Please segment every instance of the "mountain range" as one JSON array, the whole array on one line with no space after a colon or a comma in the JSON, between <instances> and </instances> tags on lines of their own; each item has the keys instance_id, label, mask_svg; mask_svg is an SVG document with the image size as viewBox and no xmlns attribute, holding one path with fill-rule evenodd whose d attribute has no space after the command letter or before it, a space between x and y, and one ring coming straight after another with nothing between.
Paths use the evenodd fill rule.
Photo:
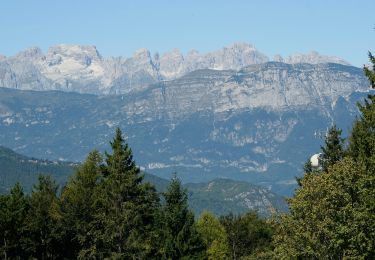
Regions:
<instances>
[{"instance_id":1,"label":"mountain range","mask_svg":"<svg viewBox=\"0 0 375 260\"><path fill-rule=\"evenodd\" d=\"M203 211L207 210L219 216L231 213L238 214L253 210L264 216L273 213L287 211L286 201L282 197L275 194L264 188L245 182L236 181L228 179L215 179L208 183L190 184L185 184L184 187L187 190L190 207L198 217ZM79 165L75 163L62 162L43 160L32 158L16 153L10 149L0 146L0 194L8 192L15 183L19 182L27 193L30 193L34 184L36 184L39 174L50 174L60 187L65 185L69 177ZM153 184L160 193L166 191L169 181L150 174L144 173L144 180Z\"/></svg>"},{"instance_id":2,"label":"mountain range","mask_svg":"<svg viewBox=\"0 0 375 260\"><path fill-rule=\"evenodd\" d=\"M132 57L114 57L104 58L98 51L95 46L85 46L61 44L49 48L45 55L40 48L34 47L28 49L10 57L0 56L0 87L12 87L25 90L53 90L72 91L82 93L105 94L116 94L142 90L151 84L178 78L190 72L201 69L224 70L238 70L249 65L260 64L270 61L268 57L256 49L253 45L244 43L236 43L222 49L201 55L197 50L190 50L185 56L177 48L160 55L156 53L152 55L148 49L138 49ZM329 62L350 65L346 61L340 58L320 55L314 51L307 54L297 54L284 58L279 55L273 57L275 61L291 64L304 63L316 64Z\"/></svg>"},{"instance_id":3,"label":"mountain range","mask_svg":"<svg viewBox=\"0 0 375 260\"><path fill-rule=\"evenodd\" d=\"M105 151L116 127L121 127L125 133L139 165L146 171L162 177L169 177L172 172L177 171L184 182L205 182L219 178L227 178L251 182L284 195L291 195L296 187L295 177L302 175L302 167L307 158L318 151L327 128L336 123L347 136L353 120L358 113L356 102L361 101L369 92L369 83L361 69L350 65L341 58L320 55L315 52L283 58L278 56L272 61L249 44L236 44L204 55L191 51L185 56L176 50L166 54L152 56L148 50L140 50L130 58L103 58L94 47L65 45L51 47L45 55L36 47L0 61L0 108L0 143L18 152L36 157L54 160L82 161L89 151L95 148Z\"/></svg>"}]
</instances>

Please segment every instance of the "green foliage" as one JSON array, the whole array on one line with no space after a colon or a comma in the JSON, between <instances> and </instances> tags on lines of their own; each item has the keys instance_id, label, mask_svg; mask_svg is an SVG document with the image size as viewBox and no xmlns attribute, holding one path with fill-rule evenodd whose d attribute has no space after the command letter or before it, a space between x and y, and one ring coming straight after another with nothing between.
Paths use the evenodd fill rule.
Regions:
<instances>
[{"instance_id":1,"label":"green foliage","mask_svg":"<svg viewBox=\"0 0 375 260\"><path fill-rule=\"evenodd\" d=\"M221 217L220 221L225 228L227 234L229 247L230 251L230 259L239 259L243 257L249 256L255 256L262 253L264 251L268 250L271 245L273 230L272 226L264 220L260 219L256 213L252 212L245 213L247 214L236 216L231 214Z\"/></svg>"},{"instance_id":2,"label":"green foliage","mask_svg":"<svg viewBox=\"0 0 375 260\"><path fill-rule=\"evenodd\" d=\"M7 148L0 146L0 163L1 167L0 172L0 194L8 192L10 188L18 182L24 189L27 193L31 192L33 184L37 183L39 174L50 175L60 184L63 184L66 180L68 176L74 172L74 165L70 163L56 162L35 159L18 154Z\"/></svg>"},{"instance_id":3,"label":"green foliage","mask_svg":"<svg viewBox=\"0 0 375 260\"><path fill-rule=\"evenodd\" d=\"M188 208L186 191L182 189L181 181L175 176L164 194L165 204L162 209L162 223L163 221L162 230L163 242L161 246L161 254L163 259L202 259L205 255L205 248L194 223L194 215Z\"/></svg>"},{"instance_id":4,"label":"green foliage","mask_svg":"<svg viewBox=\"0 0 375 260\"><path fill-rule=\"evenodd\" d=\"M361 112L361 117L355 121L350 138L349 143L349 153L355 160L360 162L364 164L368 170L373 171L375 170L375 96L369 94L368 99L364 100L364 104L358 104L359 108Z\"/></svg>"},{"instance_id":5,"label":"green foliage","mask_svg":"<svg viewBox=\"0 0 375 260\"><path fill-rule=\"evenodd\" d=\"M369 215L364 213L362 207L363 200L362 193L362 179L364 172L351 158L346 158L330 168L326 174L310 174L305 176L302 181L302 188L297 191L295 197L290 200L290 214L282 217L280 227L275 237L276 251L278 258L296 258L294 257L320 259L324 258L339 259L347 257L366 257L368 253L366 249L371 247L371 236L364 232L366 224L374 218Z\"/></svg>"},{"instance_id":6,"label":"green foliage","mask_svg":"<svg viewBox=\"0 0 375 260\"><path fill-rule=\"evenodd\" d=\"M368 98L364 100L364 104L358 104L359 109L362 115L355 121L349 141L349 154L358 162L363 163L367 170L374 172L375 170L375 95L368 95ZM373 55L369 51L369 57L372 64L372 68L364 67L364 71L370 82L373 89L375 89L375 59Z\"/></svg>"},{"instance_id":7,"label":"green foliage","mask_svg":"<svg viewBox=\"0 0 375 260\"><path fill-rule=\"evenodd\" d=\"M25 253L20 240L24 235L24 230L25 220L28 208L28 198L24 194L21 186L17 183L11 190L9 195L0 195L0 249L1 257L4 259L25 258Z\"/></svg>"},{"instance_id":8,"label":"green foliage","mask_svg":"<svg viewBox=\"0 0 375 260\"><path fill-rule=\"evenodd\" d=\"M228 259L229 255L228 241L226 232L224 226L220 222L213 214L206 211L207 212L203 212L197 222L197 229L207 249L206 253L209 260L215 260Z\"/></svg>"},{"instance_id":9,"label":"green foliage","mask_svg":"<svg viewBox=\"0 0 375 260\"><path fill-rule=\"evenodd\" d=\"M372 68L367 68L369 67L364 66L364 72L367 77L369 80L373 89L375 89L375 72L374 74L375 68L375 58L370 51L368 54L370 61L372 64Z\"/></svg>"},{"instance_id":10,"label":"green foliage","mask_svg":"<svg viewBox=\"0 0 375 260\"><path fill-rule=\"evenodd\" d=\"M344 138L341 138L341 136L342 130L338 129L334 124L329 130L326 137L324 146L321 147L322 152L321 159L321 166L323 171L327 171L329 167L333 165L344 157L345 152L344 151Z\"/></svg>"},{"instance_id":11,"label":"green foliage","mask_svg":"<svg viewBox=\"0 0 375 260\"><path fill-rule=\"evenodd\" d=\"M284 198L271 192L263 187L254 185L246 182L227 179L216 179L206 183L194 183L186 184L185 186L189 192L188 200L193 211L199 215L206 210L211 212L218 216L222 215L226 215L230 213L237 214L242 214L248 212L250 207L258 211L259 214L263 216L268 216L277 211L287 212L287 205Z\"/></svg>"},{"instance_id":12,"label":"green foliage","mask_svg":"<svg viewBox=\"0 0 375 260\"><path fill-rule=\"evenodd\" d=\"M26 236L27 240L25 241L28 253L33 257L40 259L55 259L59 258L61 248L60 244L59 227L60 227L59 223L61 219L61 214L59 210L58 199L56 195L58 187L52 179L48 176L40 176L38 184L34 186L30 199L30 208L27 215L25 227Z\"/></svg>"},{"instance_id":13,"label":"green foliage","mask_svg":"<svg viewBox=\"0 0 375 260\"><path fill-rule=\"evenodd\" d=\"M82 257L87 257L86 253L90 251L90 249L94 244L94 239L90 231L91 231L94 219L94 215L98 208L96 204L96 199L98 196L98 185L102 178L102 158L98 151L93 151L88 156L85 162L78 168L76 172L69 180L64 188L60 199L61 209L63 217L62 221L64 241L66 241L64 247L69 248L67 257L73 258Z\"/></svg>"},{"instance_id":14,"label":"green foliage","mask_svg":"<svg viewBox=\"0 0 375 260\"><path fill-rule=\"evenodd\" d=\"M159 205L159 197L153 186L143 180L143 176L133 160L132 151L123 139L121 131L117 128L115 138L111 143L112 153L105 153L105 161L97 151L91 152L84 163L80 166L62 189L58 197L58 187L50 176L39 176L39 182L34 187L30 196L24 196L20 185L16 185L9 195L0 196L0 226L2 243L0 248L3 258L72 259L148 259L152 258L165 259L228 259L234 251L228 246L235 241L235 257L261 257L266 255L272 230L266 221L259 219L255 213L226 219L223 224L211 214L205 212L197 223L188 205L188 196L177 177L173 178L165 192L163 205ZM226 184L227 195L238 194L244 187L242 183L217 180L214 186L217 191ZM166 184L160 183L161 189Z\"/></svg>"},{"instance_id":15,"label":"green foliage","mask_svg":"<svg viewBox=\"0 0 375 260\"><path fill-rule=\"evenodd\" d=\"M363 104L358 104L361 115L354 123L350 137L347 152L343 148L343 142L340 136L341 132L335 128L331 129L323 148L323 171L316 174L309 172L300 180L301 184L294 197L289 201L290 209L290 214L282 216L274 240L274 258L280 259L375 259L375 253L375 128L375 96L369 95ZM374 65L372 70L365 68L365 72L374 88L374 77L375 59L370 53L370 60Z\"/></svg>"},{"instance_id":16,"label":"green foliage","mask_svg":"<svg viewBox=\"0 0 375 260\"><path fill-rule=\"evenodd\" d=\"M99 250L101 256L113 258L129 258L135 256L144 258L153 251L152 245L153 235L152 229L155 222L155 216L158 205L158 198L154 188L150 184L142 182L143 178L139 169L134 162L131 150L125 142L122 136L121 130L117 128L115 137L111 144L112 150L112 154L106 153L106 159L105 178L101 186L101 195L98 199L98 203L101 207L95 217L96 222L100 229L96 230L97 240L96 248Z\"/></svg>"}]
</instances>

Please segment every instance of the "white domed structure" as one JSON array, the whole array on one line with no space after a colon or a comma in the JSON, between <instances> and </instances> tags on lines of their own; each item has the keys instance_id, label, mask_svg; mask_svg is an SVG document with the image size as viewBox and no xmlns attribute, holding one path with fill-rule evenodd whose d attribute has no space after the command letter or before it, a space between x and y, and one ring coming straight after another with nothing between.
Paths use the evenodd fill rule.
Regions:
<instances>
[{"instance_id":1,"label":"white domed structure","mask_svg":"<svg viewBox=\"0 0 375 260\"><path fill-rule=\"evenodd\" d=\"M319 167L321 153L317 153L319 154L314 154L310 159L311 166L314 167Z\"/></svg>"}]
</instances>

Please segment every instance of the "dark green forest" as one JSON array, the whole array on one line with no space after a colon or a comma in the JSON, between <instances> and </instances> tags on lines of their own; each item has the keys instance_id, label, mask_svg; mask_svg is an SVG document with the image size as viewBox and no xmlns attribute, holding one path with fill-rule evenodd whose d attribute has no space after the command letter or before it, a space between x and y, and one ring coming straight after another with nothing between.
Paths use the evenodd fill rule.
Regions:
<instances>
[{"instance_id":1,"label":"dark green forest","mask_svg":"<svg viewBox=\"0 0 375 260\"><path fill-rule=\"evenodd\" d=\"M61 190L51 176L40 176L30 194L23 191L21 185L17 184L6 194L0 196L0 250L2 259L231 259L375 259L375 95L370 95L358 105L360 115L353 123L350 135L347 139L341 138L341 131L334 124L326 135L325 143L321 148L321 164L316 169L308 161L304 168L305 174L298 181L299 185L294 196L288 201L290 212L283 214L277 214L267 219L260 218L254 211L240 215L230 214L218 217L207 211L195 217L188 204L188 196L177 176L173 177L165 192L159 194L153 185L146 181L133 159L131 149L123 138L122 131L118 128L111 143L111 151L103 155L96 151L91 152L84 163L80 165ZM365 75L369 78L372 88L375 88L375 58L369 53L372 68L364 67Z\"/></svg>"}]
</instances>

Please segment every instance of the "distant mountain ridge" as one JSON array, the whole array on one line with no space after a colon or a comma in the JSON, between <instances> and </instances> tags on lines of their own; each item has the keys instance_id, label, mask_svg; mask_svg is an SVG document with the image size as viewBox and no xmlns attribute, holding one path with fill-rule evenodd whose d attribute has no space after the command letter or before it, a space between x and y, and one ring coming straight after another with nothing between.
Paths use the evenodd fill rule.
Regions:
<instances>
[{"instance_id":1,"label":"distant mountain ridge","mask_svg":"<svg viewBox=\"0 0 375 260\"><path fill-rule=\"evenodd\" d=\"M236 214L246 212L252 210L257 211L262 215L267 215L278 212L284 212L288 210L285 200L282 197L271 192L267 189L249 183L236 181L228 179L226 180L216 179L209 183L191 184L183 185L188 191L189 203L194 212L198 215L205 210L209 210L215 214L220 215L227 214L231 212ZM37 182L38 174L50 174L56 181L62 187L73 173L78 164L60 162L43 160L32 158L16 153L10 149L0 146L0 194L8 192L17 181L23 186L26 192L30 192L33 185ZM168 180L146 173L145 180L155 185L158 192L164 192L169 184Z\"/></svg>"},{"instance_id":2,"label":"distant mountain ridge","mask_svg":"<svg viewBox=\"0 0 375 260\"><path fill-rule=\"evenodd\" d=\"M290 195L296 186L295 177L302 174L302 166L307 157L318 151L322 141L313 137L318 132L324 132L333 122L343 129L345 135L358 111L355 104L370 92L369 83L361 68L347 65L340 58L320 55L316 53L281 58L271 61L249 44L235 44L221 50L205 54L194 52L184 56L178 50L162 55L151 55L147 49L138 50L132 58L103 58L94 46L60 45L51 47L46 55L36 47L0 61L0 108L0 144L10 147L18 152L53 160L82 161L87 153L94 148L104 151L115 127L120 127L126 134L139 164L148 172L164 177L176 170L185 183L208 181L218 178L245 180L258 185L263 185L282 195Z\"/></svg>"},{"instance_id":3,"label":"distant mountain ridge","mask_svg":"<svg viewBox=\"0 0 375 260\"><path fill-rule=\"evenodd\" d=\"M29 157L19 154L8 148L0 146L0 193L8 192L16 182L20 182L24 186L26 191L30 192L33 184L36 183L39 174L46 174L51 175L60 185L67 181L67 176L71 175L78 164L74 163L61 162L37 159Z\"/></svg>"},{"instance_id":4,"label":"distant mountain ridge","mask_svg":"<svg viewBox=\"0 0 375 260\"><path fill-rule=\"evenodd\" d=\"M101 55L95 46L87 46L62 44L50 47L45 55L38 47L30 48L11 57L0 57L0 87L14 88L25 90L53 90L72 91L81 93L104 94L117 94L141 91L149 85L178 78L191 72L202 69L225 70L238 70L250 65L266 63L271 60L267 56L258 51L253 45L245 43L236 43L213 52L202 54L195 50L190 51L184 56L177 48L160 55L156 52L153 56L148 49L140 49L134 53L133 57L114 57L106 58ZM280 56L275 57L275 61L292 64L303 63L317 64L322 63L337 63L349 66L349 63L340 58L320 55L316 52L305 54L293 55L285 59Z\"/></svg>"}]
</instances>

